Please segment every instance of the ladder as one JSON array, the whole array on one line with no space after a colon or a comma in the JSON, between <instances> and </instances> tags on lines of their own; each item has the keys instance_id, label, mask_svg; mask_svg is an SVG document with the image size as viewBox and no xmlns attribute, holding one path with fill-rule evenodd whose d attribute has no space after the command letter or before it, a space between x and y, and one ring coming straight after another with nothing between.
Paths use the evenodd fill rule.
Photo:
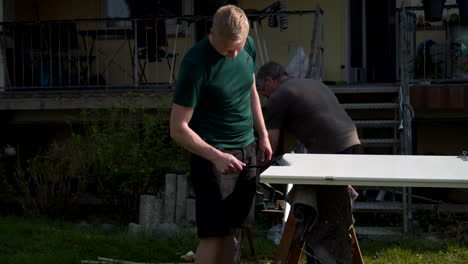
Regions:
<instances>
[{"instance_id":1,"label":"ladder","mask_svg":"<svg viewBox=\"0 0 468 264\"><path fill-rule=\"evenodd\" d=\"M314 15L314 24L312 28L311 44L309 56L309 62L308 67L305 78L309 78L317 80L323 80L323 56L324 50L322 42L322 34L323 36L322 28L323 10L317 4Z\"/></svg>"}]
</instances>

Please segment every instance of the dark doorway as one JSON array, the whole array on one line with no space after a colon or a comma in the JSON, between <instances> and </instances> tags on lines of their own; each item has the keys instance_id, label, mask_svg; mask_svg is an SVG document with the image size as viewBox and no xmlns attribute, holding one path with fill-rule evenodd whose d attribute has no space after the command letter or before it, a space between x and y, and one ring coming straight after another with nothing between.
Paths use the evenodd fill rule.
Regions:
<instances>
[{"instance_id":1,"label":"dark doorway","mask_svg":"<svg viewBox=\"0 0 468 264\"><path fill-rule=\"evenodd\" d=\"M368 82L379 83L392 83L396 81L396 31L395 27L396 5L396 0L381 0L377 1L373 0L365 0L366 20L366 48L367 78Z\"/></svg>"},{"instance_id":2,"label":"dark doorway","mask_svg":"<svg viewBox=\"0 0 468 264\"><path fill-rule=\"evenodd\" d=\"M353 69L354 81L358 82L391 83L395 82L396 76L396 31L395 26L396 4L396 0L349 0L350 14L350 68Z\"/></svg>"},{"instance_id":3,"label":"dark doorway","mask_svg":"<svg viewBox=\"0 0 468 264\"><path fill-rule=\"evenodd\" d=\"M363 56L364 52L363 37L363 0L349 0L350 14L350 24L349 28L350 44L350 68L357 72L351 74L356 75L354 76L352 82L360 82L365 81L365 77L360 70L364 68Z\"/></svg>"}]
</instances>

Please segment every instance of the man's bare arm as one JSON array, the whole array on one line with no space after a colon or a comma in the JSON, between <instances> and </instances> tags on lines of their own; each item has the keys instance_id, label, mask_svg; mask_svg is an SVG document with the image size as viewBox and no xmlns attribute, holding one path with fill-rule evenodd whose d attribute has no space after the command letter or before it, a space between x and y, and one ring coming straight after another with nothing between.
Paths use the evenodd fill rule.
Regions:
<instances>
[{"instance_id":1,"label":"man's bare arm","mask_svg":"<svg viewBox=\"0 0 468 264\"><path fill-rule=\"evenodd\" d=\"M224 173L233 173L241 171L245 164L230 154L222 152L207 143L196 133L188 126L193 114L193 108L181 106L173 103L170 118L170 134L172 139L186 149L191 152L199 156L212 162L218 170Z\"/></svg>"},{"instance_id":2,"label":"man's bare arm","mask_svg":"<svg viewBox=\"0 0 468 264\"><path fill-rule=\"evenodd\" d=\"M280 138L281 130L279 129L268 129L269 140L270 140L271 145L273 153L276 153L278 146Z\"/></svg>"},{"instance_id":3,"label":"man's bare arm","mask_svg":"<svg viewBox=\"0 0 468 264\"><path fill-rule=\"evenodd\" d=\"M253 115L254 125L256 131L259 136L259 150L257 154L257 159L260 161L270 160L272 155L272 150L269 139L268 133L266 129L261 107L259 96L256 87L255 80L255 76L253 76L254 81L251 88L251 106Z\"/></svg>"}]
</instances>

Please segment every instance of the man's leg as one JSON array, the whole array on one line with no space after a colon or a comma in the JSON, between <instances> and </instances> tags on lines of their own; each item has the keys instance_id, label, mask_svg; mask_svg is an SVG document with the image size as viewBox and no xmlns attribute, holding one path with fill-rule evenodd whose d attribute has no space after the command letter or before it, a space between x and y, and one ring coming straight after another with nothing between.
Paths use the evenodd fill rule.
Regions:
<instances>
[{"instance_id":1,"label":"man's leg","mask_svg":"<svg viewBox=\"0 0 468 264\"><path fill-rule=\"evenodd\" d=\"M234 257L234 235L228 235L223 237L219 237L207 238L201 239L198 245L196 253L195 263L200 264L208 264L229 263L233 263Z\"/></svg>"},{"instance_id":2,"label":"man's leg","mask_svg":"<svg viewBox=\"0 0 468 264\"><path fill-rule=\"evenodd\" d=\"M235 244L234 233L231 233L231 234L223 238L223 253L218 263L232 263L234 262L235 254Z\"/></svg>"},{"instance_id":3,"label":"man's leg","mask_svg":"<svg viewBox=\"0 0 468 264\"><path fill-rule=\"evenodd\" d=\"M196 263L233 263L235 254L234 231L232 228L241 228L254 203L253 197L255 193L255 174L253 170L245 171L239 174L222 174L215 170L211 163L203 159L193 155L191 161L191 172L196 198L197 228L200 241L197 248L196 259ZM229 153L233 155L240 160L251 165L255 165L255 145L254 144L242 149L220 149L221 151Z\"/></svg>"}]
</instances>

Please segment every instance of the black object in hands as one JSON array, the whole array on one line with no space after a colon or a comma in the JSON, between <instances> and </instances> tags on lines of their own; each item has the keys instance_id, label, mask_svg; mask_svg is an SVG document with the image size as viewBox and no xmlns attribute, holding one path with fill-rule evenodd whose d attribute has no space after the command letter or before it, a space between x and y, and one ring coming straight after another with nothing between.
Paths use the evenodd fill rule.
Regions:
<instances>
[{"instance_id":1,"label":"black object in hands","mask_svg":"<svg viewBox=\"0 0 468 264\"><path fill-rule=\"evenodd\" d=\"M247 165L243 168L245 169L256 168L267 168L271 166L290 166L291 164L283 158L282 154L281 156L274 157L268 161L266 161L256 165Z\"/></svg>"}]
</instances>

